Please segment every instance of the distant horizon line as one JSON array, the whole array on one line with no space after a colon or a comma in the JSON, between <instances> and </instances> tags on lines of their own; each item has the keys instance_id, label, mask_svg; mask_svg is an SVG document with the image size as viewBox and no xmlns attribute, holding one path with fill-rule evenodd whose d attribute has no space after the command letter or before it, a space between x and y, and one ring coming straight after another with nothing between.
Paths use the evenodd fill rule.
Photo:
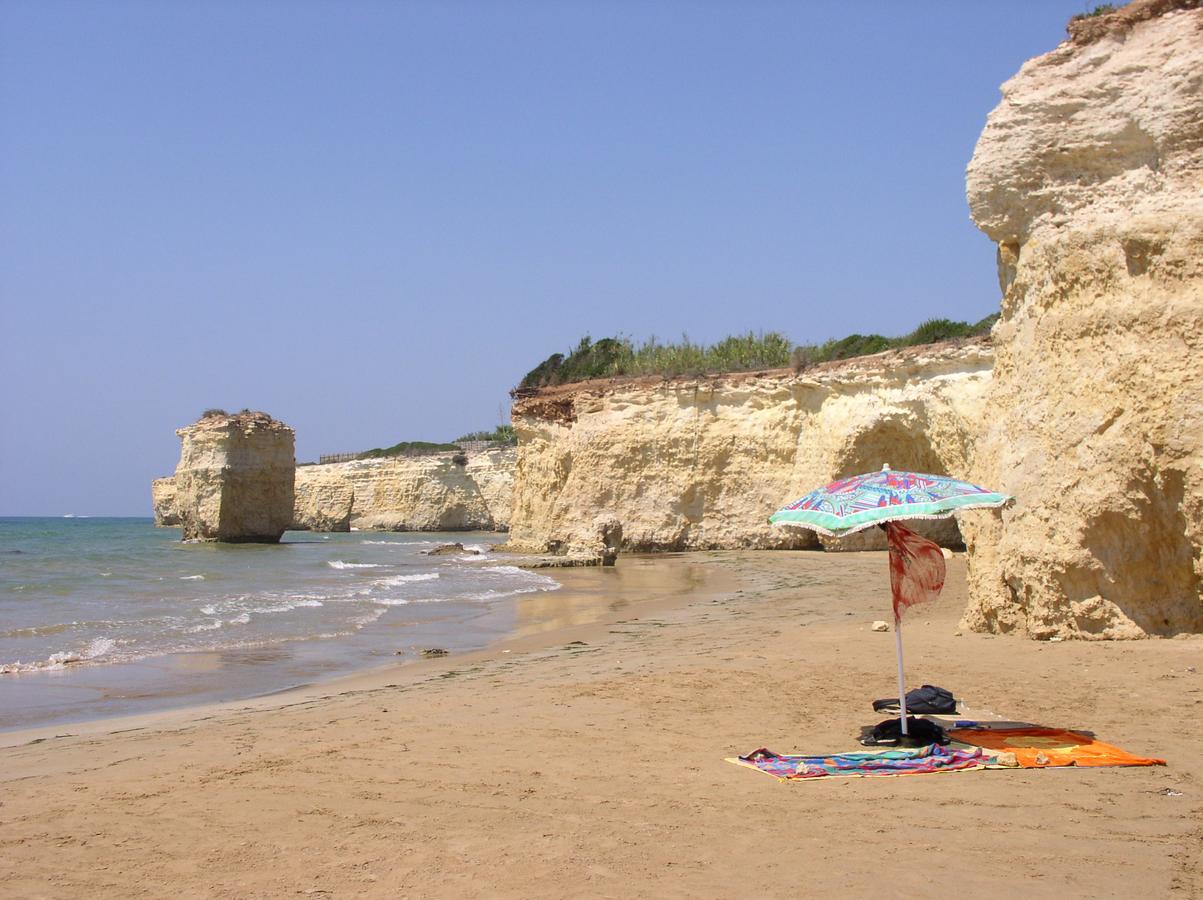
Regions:
<instances>
[{"instance_id":1,"label":"distant horizon line","mask_svg":"<svg viewBox=\"0 0 1203 900\"><path fill-rule=\"evenodd\" d=\"M4 513L0 515L0 519L78 519L154 519L153 514L135 515L89 514L76 514L72 513L62 514L12 514Z\"/></svg>"}]
</instances>

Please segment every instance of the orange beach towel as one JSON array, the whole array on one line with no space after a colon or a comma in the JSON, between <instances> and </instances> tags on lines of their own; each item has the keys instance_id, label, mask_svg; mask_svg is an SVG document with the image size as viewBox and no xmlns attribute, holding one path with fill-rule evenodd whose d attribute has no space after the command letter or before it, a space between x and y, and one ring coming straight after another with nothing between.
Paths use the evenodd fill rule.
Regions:
<instances>
[{"instance_id":1,"label":"orange beach towel","mask_svg":"<svg viewBox=\"0 0 1203 900\"><path fill-rule=\"evenodd\" d=\"M1108 744L1097 741L1085 734L1060 729L1037 727L999 729L979 728L949 730L948 735L955 741L1000 752L1013 752L1021 768L1073 766L1093 767L1100 766L1139 766L1166 765L1165 760L1139 757Z\"/></svg>"}]
</instances>

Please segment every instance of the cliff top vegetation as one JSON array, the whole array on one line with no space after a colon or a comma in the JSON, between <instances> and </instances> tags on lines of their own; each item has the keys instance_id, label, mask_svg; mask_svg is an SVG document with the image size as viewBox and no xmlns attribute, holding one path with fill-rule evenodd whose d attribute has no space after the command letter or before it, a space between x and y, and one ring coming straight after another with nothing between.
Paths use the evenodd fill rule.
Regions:
<instances>
[{"instance_id":1,"label":"cliff top vegetation","mask_svg":"<svg viewBox=\"0 0 1203 900\"><path fill-rule=\"evenodd\" d=\"M244 408L235 413L231 413L219 408L210 408L203 411L197 422L220 425L226 423L254 424L287 427L284 423L276 419L266 412Z\"/></svg>"},{"instance_id":2,"label":"cliff top vegetation","mask_svg":"<svg viewBox=\"0 0 1203 900\"><path fill-rule=\"evenodd\" d=\"M1203 0L1134 0L1125 4L1104 3L1088 11L1073 16L1067 25L1067 31L1074 44L1085 45L1101 39L1110 34L1124 34L1138 23L1180 10L1191 10L1199 8Z\"/></svg>"},{"instance_id":3,"label":"cliff top vegetation","mask_svg":"<svg viewBox=\"0 0 1203 900\"><path fill-rule=\"evenodd\" d=\"M795 345L779 332L731 336L709 346L692 342L686 335L679 342L661 343L654 337L638 345L622 336L593 340L586 335L568 354L555 353L531 370L520 382L518 389L532 389L607 377L651 375L673 376L710 374L790 367L799 372L820 363L869 355L893 349L988 334L999 315L993 314L975 323L938 319L928 320L908 334L898 337L855 334L818 344Z\"/></svg>"},{"instance_id":4,"label":"cliff top vegetation","mask_svg":"<svg viewBox=\"0 0 1203 900\"><path fill-rule=\"evenodd\" d=\"M403 441L388 447L375 448L355 454L356 459L366 459L408 455L422 455L441 452L459 451L459 444L422 441Z\"/></svg>"},{"instance_id":5,"label":"cliff top vegetation","mask_svg":"<svg viewBox=\"0 0 1203 900\"><path fill-rule=\"evenodd\" d=\"M445 453L455 453L453 459L460 464L466 463L467 459L462 453L463 449L462 444L473 442L491 442L504 446L517 445L517 438L511 425L498 425L491 431L477 431L460 436L453 442L403 441L387 447L374 448L366 451L321 455L318 464L324 463L406 456L424 456ZM311 465L315 463L302 463L298 465Z\"/></svg>"},{"instance_id":6,"label":"cliff top vegetation","mask_svg":"<svg viewBox=\"0 0 1203 900\"><path fill-rule=\"evenodd\" d=\"M499 425L492 431L478 431L469 433L456 438L456 444L472 442L492 442L500 444L516 444L517 440L512 425Z\"/></svg>"}]
</instances>

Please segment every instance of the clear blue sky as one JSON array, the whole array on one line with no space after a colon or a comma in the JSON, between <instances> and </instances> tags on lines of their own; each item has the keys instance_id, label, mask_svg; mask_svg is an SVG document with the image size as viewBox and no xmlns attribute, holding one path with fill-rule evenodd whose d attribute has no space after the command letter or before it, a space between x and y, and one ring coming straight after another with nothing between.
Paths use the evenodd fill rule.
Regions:
<instances>
[{"instance_id":1,"label":"clear blue sky","mask_svg":"<svg viewBox=\"0 0 1203 900\"><path fill-rule=\"evenodd\" d=\"M800 343L856 332L902 333L931 316L976 320L998 308L993 246L968 220L963 171L1000 84L1028 58L1054 48L1082 0L947 0L943 2L283 2L0 2L0 7L0 369L5 397L0 422L0 514L149 514L149 480L175 468L179 428L209 406L265 409L296 428L299 458L492 427L508 409L508 389L541 359L589 334L718 339L732 332L778 329Z\"/></svg>"}]
</instances>

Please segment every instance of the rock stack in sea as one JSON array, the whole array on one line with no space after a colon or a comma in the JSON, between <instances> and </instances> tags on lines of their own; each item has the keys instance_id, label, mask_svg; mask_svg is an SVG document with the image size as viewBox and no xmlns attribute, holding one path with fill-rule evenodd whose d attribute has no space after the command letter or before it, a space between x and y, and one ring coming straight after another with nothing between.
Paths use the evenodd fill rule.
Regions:
<instances>
[{"instance_id":1,"label":"rock stack in sea","mask_svg":"<svg viewBox=\"0 0 1203 900\"><path fill-rule=\"evenodd\" d=\"M1002 88L1003 100L990 115L968 169L968 198L974 220L997 244L1003 311L993 334L997 356L982 435L976 450L975 480L1016 496L1017 504L1000 515L966 516L972 598L965 623L974 629L1052 637L1121 638L1203 631L1203 74L1203 10L1195 0L1139 0L1117 11L1071 23L1071 40L1029 62Z\"/></svg>"},{"instance_id":2,"label":"rock stack in sea","mask_svg":"<svg viewBox=\"0 0 1203 900\"><path fill-rule=\"evenodd\" d=\"M176 432L181 439L181 457L174 476L170 480L174 496L173 511L183 529L184 540L277 543L293 517L295 464L293 429L264 413L247 411L231 415L215 411ZM157 483L155 488L156 510L170 491Z\"/></svg>"}]
</instances>

